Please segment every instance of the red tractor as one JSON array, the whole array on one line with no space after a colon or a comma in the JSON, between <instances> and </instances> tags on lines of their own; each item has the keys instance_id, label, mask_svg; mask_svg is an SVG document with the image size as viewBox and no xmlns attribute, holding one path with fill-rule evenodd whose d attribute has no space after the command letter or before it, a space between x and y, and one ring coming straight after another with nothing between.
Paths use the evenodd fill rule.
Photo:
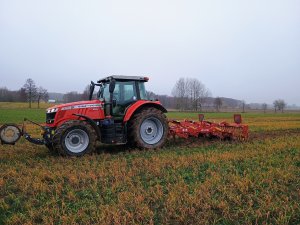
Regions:
<instances>
[{"instance_id":1,"label":"red tractor","mask_svg":"<svg viewBox=\"0 0 300 225\"><path fill-rule=\"evenodd\" d=\"M129 144L135 147L148 149L159 148L164 144L167 139L168 135L175 137L176 136L183 138L204 136L209 137L216 137L222 139L235 139L244 140L248 138L248 126L241 124L241 115L238 114L234 115L235 124L230 124L225 122L217 123L205 121L203 115L199 114L199 121L183 120L185 121L167 120L165 114L167 111L159 101L148 100L144 84L149 80L147 77L129 76L109 76L98 81L97 83L91 82L89 100L58 105L52 107L47 109L46 118L46 124L41 125L29 120L28 121L43 128L42 138L33 138L26 132L24 124L21 131L15 124L5 124L0 129L0 140L2 144L15 144L23 134L25 139L35 144L46 145L49 150L68 156L80 156L95 151L97 141L107 144ZM95 87L99 90L94 94Z\"/></svg>"},{"instance_id":2,"label":"red tractor","mask_svg":"<svg viewBox=\"0 0 300 225\"><path fill-rule=\"evenodd\" d=\"M45 126L43 126L44 130L43 139L33 139L27 133L23 134L27 140L37 144L44 144L52 151L56 151L62 155L79 156L95 151L97 141L107 144L124 144L129 143L134 146L148 149L161 147L165 142L169 133L168 122L164 114L168 111L163 107L159 101L152 101L148 100L144 83L148 81L148 77L130 76L109 76L98 81L97 83L91 82L89 100L58 105L52 107L47 109ZM94 92L95 87L99 87L95 96Z\"/></svg>"}]
</instances>

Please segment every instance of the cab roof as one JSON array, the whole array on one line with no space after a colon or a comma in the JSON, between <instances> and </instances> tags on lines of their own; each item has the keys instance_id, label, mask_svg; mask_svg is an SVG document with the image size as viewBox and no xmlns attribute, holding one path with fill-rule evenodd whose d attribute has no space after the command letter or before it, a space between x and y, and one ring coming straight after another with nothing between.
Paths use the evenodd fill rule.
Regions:
<instances>
[{"instance_id":1,"label":"cab roof","mask_svg":"<svg viewBox=\"0 0 300 225\"><path fill-rule=\"evenodd\" d=\"M150 79L148 77L136 76L117 75L112 75L101 79L97 81L97 83L106 82L107 82L113 79L117 81L139 81L146 82Z\"/></svg>"}]
</instances>

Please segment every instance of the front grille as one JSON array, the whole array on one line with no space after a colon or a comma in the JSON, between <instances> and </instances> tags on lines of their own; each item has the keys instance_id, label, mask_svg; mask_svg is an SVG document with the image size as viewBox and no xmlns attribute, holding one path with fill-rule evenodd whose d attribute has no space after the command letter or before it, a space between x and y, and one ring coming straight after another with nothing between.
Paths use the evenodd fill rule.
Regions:
<instances>
[{"instance_id":1,"label":"front grille","mask_svg":"<svg viewBox=\"0 0 300 225\"><path fill-rule=\"evenodd\" d=\"M53 113L46 113L46 122L47 124L51 124L54 123L54 119L56 114L56 112L51 112Z\"/></svg>"}]
</instances>

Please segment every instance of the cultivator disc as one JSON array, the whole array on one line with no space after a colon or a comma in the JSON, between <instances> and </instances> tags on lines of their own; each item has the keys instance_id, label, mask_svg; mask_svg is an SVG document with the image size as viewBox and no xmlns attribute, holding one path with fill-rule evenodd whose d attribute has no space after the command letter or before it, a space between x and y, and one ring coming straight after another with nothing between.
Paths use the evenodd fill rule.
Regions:
<instances>
[{"instance_id":1,"label":"cultivator disc","mask_svg":"<svg viewBox=\"0 0 300 225\"><path fill-rule=\"evenodd\" d=\"M17 125L13 124L4 124L0 129L0 136L1 144L7 144L14 145L20 138L22 134L21 130L20 129Z\"/></svg>"},{"instance_id":2,"label":"cultivator disc","mask_svg":"<svg viewBox=\"0 0 300 225\"><path fill-rule=\"evenodd\" d=\"M230 124L226 122L217 123L206 121L204 121L203 113L198 116L200 121L182 120L184 121L169 120L170 135L174 137L177 136L183 138L204 136L205 137L215 137L219 138L223 140L225 139L240 140L246 140L248 137L248 125L241 125L241 117L239 114L235 114L234 117L235 123Z\"/></svg>"}]
</instances>

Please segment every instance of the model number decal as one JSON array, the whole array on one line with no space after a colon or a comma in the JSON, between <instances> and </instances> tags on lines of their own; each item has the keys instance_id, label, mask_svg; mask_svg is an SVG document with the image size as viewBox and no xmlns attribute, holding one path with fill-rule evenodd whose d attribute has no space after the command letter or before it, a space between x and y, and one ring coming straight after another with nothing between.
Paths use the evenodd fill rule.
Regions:
<instances>
[{"instance_id":1,"label":"model number decal","mask_svg":"<svg viewBox=\"0 0 300 225\"><path fill-rule=\"evenodd\" d=\"M84 104L80 105L77 105L73 106L63 107L62 110L68 110L75 109L90 108L102 108L102 104Z\"/></svg>"}]
</instances>

